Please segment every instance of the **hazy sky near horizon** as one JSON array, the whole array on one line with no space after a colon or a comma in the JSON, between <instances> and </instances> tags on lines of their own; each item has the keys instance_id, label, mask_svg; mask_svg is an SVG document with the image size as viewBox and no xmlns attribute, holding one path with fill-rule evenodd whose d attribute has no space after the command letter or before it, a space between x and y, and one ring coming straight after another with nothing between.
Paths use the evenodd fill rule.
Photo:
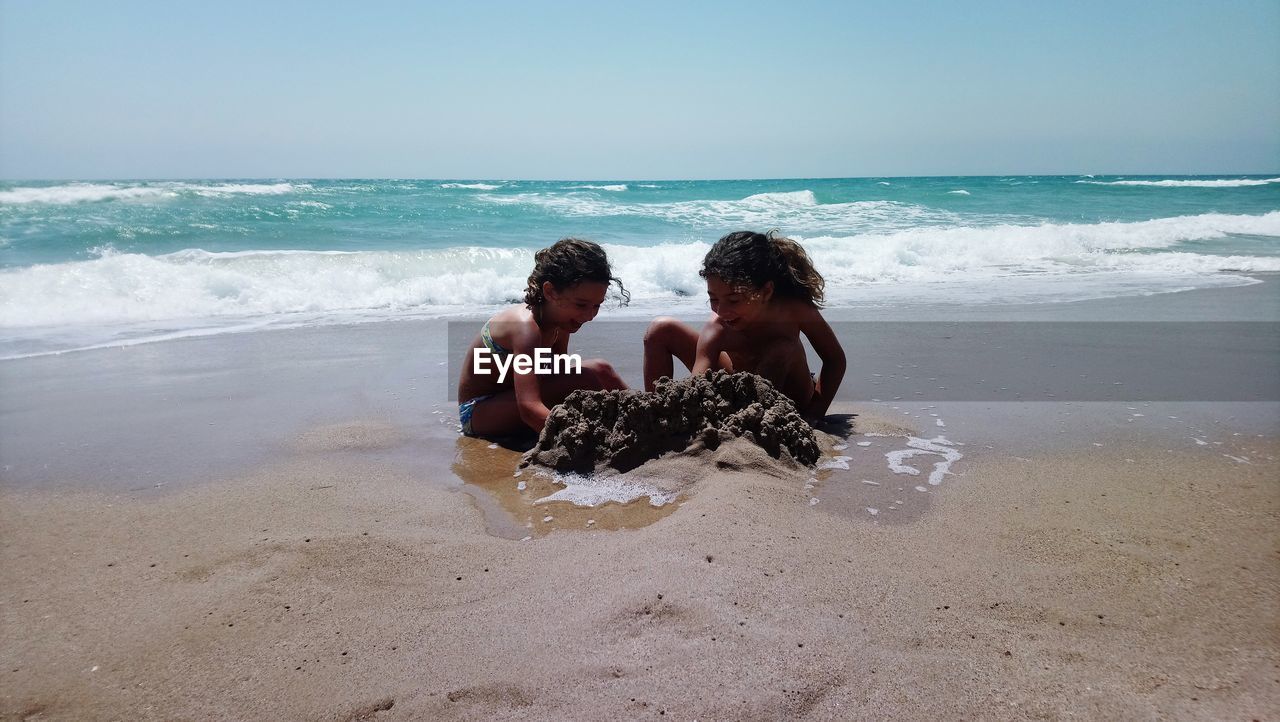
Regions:
<instances>
[{"instance_id":1,"label":"hazy sky near horizon","mask_svg":"<svg viewBox=\"0 0 1280 722\"><path fill-rule=\"evenodd\" d=\"M642 179L1076 173L1266 173L1280 171L1280 3L1275 0L1021 2L756 2L336 3L221 0L213 3L0 0L0 177L9 179L354 177Z\"/></svg>"}]
</instances>

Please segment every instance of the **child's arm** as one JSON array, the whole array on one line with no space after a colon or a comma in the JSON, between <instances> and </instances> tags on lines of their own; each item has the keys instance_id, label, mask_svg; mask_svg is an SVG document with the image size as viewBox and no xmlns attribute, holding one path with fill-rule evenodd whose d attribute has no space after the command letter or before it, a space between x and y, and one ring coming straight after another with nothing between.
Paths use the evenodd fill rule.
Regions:
<instances>
[{"instance_id":1,"label":"child's arm","mask_svg":"<svg viewBox=\"0 0 1280 722\"><path fill-rule=\"evenodd\" d=\"M532 373L521 374L515 373L514 364L511 372L517 407L521 420L535 432L540 434L551 411L542 398L542 389L539 377ZM534 357L541 340L540 336L534 329L522 329L513 340L513 353Z\"/></svg>"},{"instance_id":2,"label":"child's arm","mask_svg":"<svg viewBox=\"0 0 1280 722\"><path fill-rule=\"evenodd\" d=\"M530 374L515 374L514 386L517 406L521 420L536 433L540 434L551 411L542 400L539 381L537 375Z\"/></svg>"},{"instance_id":3,"label":"child's arm","mask_svg":"<svg viewBox=\"0 0 1280 722\"><path fill-rule=\"evenodd\" d=\"M710 370L715 370L722 367L720 361L724 343L724 326L714 317L703 326L698 338L694 361L691 371L691 375L698 375Z\"/></svg>"},{"instance_id":4,"label":"child's arm","mask_svg":"<svg viewBox=\"0 0 1280 722\"><path fill-rule=\"evenodd\" d=\"M814 394L804 414L811 418L820 418L826 415L840 385L846 370L846 358L844 350L834 332L816 307L806 306L800 313L799 328L809 341L822 363Z\"/></svg>"}]
</instances>

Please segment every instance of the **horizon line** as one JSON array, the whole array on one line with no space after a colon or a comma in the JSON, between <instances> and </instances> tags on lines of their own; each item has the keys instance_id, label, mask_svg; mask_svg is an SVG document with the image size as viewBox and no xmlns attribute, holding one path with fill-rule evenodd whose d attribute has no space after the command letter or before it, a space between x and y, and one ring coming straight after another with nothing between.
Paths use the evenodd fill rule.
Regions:
<instances>
[{"instance_id":1,"label":"horizon line","mask_svg":"<svg viewBox=\"0 0 1280 722\"><path fill-rule=\"evenodd\" d=\"M38 177L14 178L0 177L0 182L7 183L40 182L162 182L185 181L338 181L342 180L443 182L466 181L527 182L571 182L594 183L617 182L749 182L827 180L929 179L934 178L990 178L1005 177L1042 178L1139 177L1158 177L1207 178L1221 176L1280 176L1280 169L1270 171L1195 173L1160 172L1124 173L1010 173L828 176L664 178L633 178L505 177L435 177L334 175L330 176L219 176L115 177L102 176L70 178Z\"/></svg>"}]
</instances>

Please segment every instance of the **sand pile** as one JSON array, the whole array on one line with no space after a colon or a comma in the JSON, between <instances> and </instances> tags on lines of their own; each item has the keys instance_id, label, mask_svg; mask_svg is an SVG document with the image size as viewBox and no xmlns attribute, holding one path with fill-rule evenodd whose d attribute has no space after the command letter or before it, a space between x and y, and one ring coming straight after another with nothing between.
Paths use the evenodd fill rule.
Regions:
<instances>
[{"instance_id":1,"label":"sand pile","mask_svg":"<svg viewBox=\"0 0 1280 722\"><path fill-rule=\"evenodd\" d=\"M716 371L678 381L662 378L653 392L622 391L575 391L551 413L535 447L525 455L522 465L537 464L561 471L592 472L606 467L626 472L666 452L717 448L726 441L740 437L763 448L772 458L792 460L810 466L821 456L812 428L797 412L793 403L762 378L754 374Z\"/></svg>"}]
</instances>

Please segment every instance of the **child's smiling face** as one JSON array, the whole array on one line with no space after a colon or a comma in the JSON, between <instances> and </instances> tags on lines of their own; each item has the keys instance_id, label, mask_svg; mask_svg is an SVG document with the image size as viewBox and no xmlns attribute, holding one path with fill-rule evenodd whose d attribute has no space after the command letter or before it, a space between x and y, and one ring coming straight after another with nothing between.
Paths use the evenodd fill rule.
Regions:
<instances>
[{"instance_id":1,"label":"child's smiling face","mask_svg":"<svg viewBox=\"0 0 1280 722\"><path fill-rule=\"evenodd\" d=\"M557 289L549 282L544 282L543 291L546 301L547 318L554 324L572 333L577 331L586 323L595 318L605 300L608 289L608 283L593 281L584 281L562 289Z\"/></svg>"},{"instance_id":2,"label":"child's smiling face","mask_svg":"<svg viewBox=\"0 0 1280 722\"><path fill-rule=\"evenodd\" d=\"M708 297L711 309L727 327L740 329L758 319L770 300L773 290L773 282L767 282L762 288L753 288L740 284L732 284L717 276L708 276L706 280Z\"/></svg>"}]
</instances>

